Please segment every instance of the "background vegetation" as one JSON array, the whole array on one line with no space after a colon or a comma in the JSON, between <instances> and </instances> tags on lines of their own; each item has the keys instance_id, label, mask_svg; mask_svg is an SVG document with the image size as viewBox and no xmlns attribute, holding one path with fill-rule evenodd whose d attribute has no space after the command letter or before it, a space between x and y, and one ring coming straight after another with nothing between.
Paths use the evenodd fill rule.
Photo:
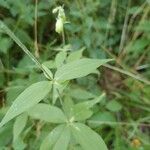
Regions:
<instances>
[{"instance_id":1,"label":"background vegetation","mask_svg":"<svg viewBox=\"0 0 150 150\"><path fill-rule=\"evenodd\" d=\"M31 51L37 58L47 66L53 69L53 61L58 51L68 50L75 51L83 49L83 56L100 59L113 58L114 61L100 68L97 74L91 75L71 81L71 94L74 99L79 99L83 101L93 95L98 95L104 91L107 94L105 100L99 105L94 107L94 113L91 119L94 122L88 122L89 126L101 135L109 149L120 150L150 150L150 119L149 115L150 109L150 33L150 0L72 0L56 1L48 0L38 0L36 13L36 2L33 0L0 0L0 19L4 21L15 34ZM4 34L0 33L0 118L2 118L13 101L22 91L30 85L43 79L43 76L32 61L20 49L9 37ZM4 127L0 129L0 149L11 149L12 147L19 150L28 148L31 149L38 149L44 136L48 134L49 127L42 128L40 122L31 120L28 123L17 143L12 142L13 136L13 120ZM52 14L52 9L59 5L63 5L66 13L67 19L70 23L65 24L65 46L62 45L62 37L55 32L56 15Z\"/></svg>"}]
</instances>

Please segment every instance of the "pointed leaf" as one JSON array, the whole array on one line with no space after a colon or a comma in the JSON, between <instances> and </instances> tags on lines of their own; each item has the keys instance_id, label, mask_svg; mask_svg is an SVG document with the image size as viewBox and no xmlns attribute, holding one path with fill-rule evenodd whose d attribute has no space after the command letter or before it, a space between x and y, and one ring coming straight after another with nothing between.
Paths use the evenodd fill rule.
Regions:
<instances>
[{"instance_id":1,"label":"pointed leaf","mask_svg":"<svg viewBox=\"0 0 150 150\"><path fill-rule=\"evenodd\" d=\"M56 65L54 60L48 60L50 61L46 61L42 64L45 66L50 69L52 69L56 68Z\"/></svg>"},{"instance_id":2,"label":"pointed leaf","mask_svg":"<svg viewBox=\"0 0 150 150\"><path fill-rule=\"evenodd\" d=\"M59 52L56 56L55 61L57 69L58 68L63 65L63 63L67 55L67 53L63 51L61 52Z\"/></svg>"},{"instance_id":3,"label":"pointed leaf","mask_svg":"<svg viewBox=\"0 0 150 150\"><path fill-rule=\"evenodd\" d=\"M63 80L63 81L77 78L86 76L87 75L91 73L97 68L101 65L111 60L107 59L99 60L98 59L94 59L82 58L84 59L77 60L64 65L57 70L55 75L55 79L58 80Z\"/></svg>"},{"instance_id":4,"label":"pointed leaf","mask_svg":"<svg viewBox=\"0 0 150 150\"><path fill-rule=\"evenodd\" d=\"M73 100L69 97L65 97L63 104L63 108L64 112L68 119L71 119L73 116L73 108L74 104Z\"/></svg>"},{"instance_id":5,"label":"pointed leaf","mask_svg":"<svg viewBox=\"0 0 150 150\"><path fill-rule=\"evenodd\" d=\"M50 149L57 150L67 150L68 144L69 144L70 136L70 132L68 127L64 125L60 125L58 126L50 132L50 134L44 139L40 148L40 150L52 150Z\"/></svg>"},{"instance_id":6,"label":"pointed leaf","mask_svg":"<svg viewBox=\"0 0 150 150\"><path fill-rule=\"evenodd\" d=\"M68 127L66 126L59 138L53 148L53 150L69 150L67 149L69 144L70 138L70 131Z\"/></svg>"},{"instance_id":7,"label":"pointed leaf","mask_svg":"<svg viewBox=\"0 0 150 150\"><path fill-rule=\"evenodd\" d=\"M61 109L57 107L42 103L40 103L36 105L27 112L29 116L33 117L34 119L38 119L48 122L57 123L61 123L66 122L67 119Z\"/></svg>"},{"instance_id":8,"label":"pointed leaf","mask_svg":"<svg viewBox=\"0 0 150 150\"><path fill-rule=\"evenodd\" d=\"M70 62L80 59L82 56L83 51L85 48L84 46L81 50L75 51L71 53L70 54L67 58L67 63Z\"/></svg>"},{"instance_id":9,"label":"pointed leaf","mask_svg":"<svg viewBox=\"0 0 150 150\"><path fill-rule=\"evenodd\" d=\"M93 112L89 109L85 106L87 105L78 105L78 104L74 106L73 109L73 117L70 119L76 121L81 121L86 119L92 116Z\"/></svg>"},{"instance_id":10,"label":"pointed leaf","mask_svg":"<svg viewBox=\"0 0 150 150\"><path fill-rule=\"evenodd\" d=\"M44 74L46 78L51 79L53 79L53 75L49 68L44 65L42 65L43 69L45 70ZM46 72L46 73L45 74L45 72Z\"/></svg>"},{"instance_id":11,"label":"pointed leaf","mask_svg":"<svg viewBox=\"0 0 150 150\"><path fill-rule=\"evenodd\" d=\"M51 89L51 82L47 81L43 81L33 84L23 91L16 99L11 106L6 114L2 120L0 124L0 128L2 126L9 121L18 115L24 112L35 105L43 99L48 93Z\"/></svg>"},{"instance_id":12,"label":"pointed leaf","mask_svg":"<svg viewBox=\"0 0 150 150\"><path fill-rule=\"evenodd\" d=\"M120 111L122 109L122 105L118 102L116 100L112 100L111 102L110 100L106 106L107 109L114 112Z\"/></svg>"},{"instance_id":13,"label":"pointed leaf","mask_svg":"<svg viewBox=\"0 0 150 150\"><path fill-rule=\"evenodd\" d=\"M93 113L93 111L86 108L81 108L84 109L82 112L80 108L80 113L76 113L75 112L75 116L72 118L76 121L82 121L87 119L91 117ZM77 110L75 111L77 112Z\"/></svg>"},{"instance_id":14,"label":"pointed leaf","mask_svg":"<svg viewBox=\"0 0 150 150\"><path fill-rule=\"evenodd\" d=\"M102 125L107 125L105 124L110 125L112 124L110 123L116 122L116 120L114 114L111 113L106 111L101 111L93 115L90 119L89 121L88 119L88 125L93 128L96 128Z\"/></svg>"},{"instance_id":15,"label":"pointed leaf","mask_svg":"<svg viewBox=\"0 0 150 150\"><path fill-rule=\"evenodd\" d=\"M27 146L27 144L22 140L24 139L18 138L19 139L15 140L12 146L13 149L16 150L25 150Z\"/></svg>"},{"instance_id":16,"label":"pointed leaf","mask_svg":"<svg viewBox=\"0 0 150 150\"><path fill-rule=\"evenodd\" d=\"M43 141L40 147L40 150L45 150L52 149L53 146L56 142L58 138L59 138L65 127L65 125L58 125L57 127L53 129Z\"/></svg>"},{"instance_id":17,"label":"pointed leaf","mask_svg":"<svg viewBox=\"0 0 150 150\"><path fill-rule=\"evenodd\" d=\"M13 128L13 141L16 141L23 130L26 125L28 117L26 113L24 113L22 114L16 118Z\"/></svg>"},{"instance_id":18,"label":"pointed leaf","mask_svg":"<svg viewBox=\"0 0 150 150\"><path fill-rule=\"evenodd\" d=\"M73 89L71 89L69 93L70 93L71 97L72 97L79 100L82 99L80 100L84 99L82 100L87 100L93 98L97 97L96 96L88 91L85 90L78 87L79 88Z\"/></svg>"},{"instance_id":19,"label":"pointed leaf","mask_svg":"<svg viewBox=\"0 0 150 150\"><path fill-rule=\"evenodd\" d=\"M89 109L90 108L94 106L96 104L103 100L105 96L105 93L103 93L103 94L96 98L92 100L90 100L76 104L75 107L79 107L84 106Z\"/></svg>"},{"instance_id":20,"label":"pointed leaf","mask_svg":"<svg viewBox=\"0 0 150 150\"><path fill-rule=\"evenodd\" d=\"M75 107L71 108L73 109L73 120L78 121L84 120L88 118L93 114L91 110L89 109L92 107L96 104L100 102L104 98L105 94L102 94L102 95L97 98L96 98L93 100L91 100L79 103L73 106Z\"/></svg>"},{"instance_id":21,"label":"pointed leaf","mask_svg":"<svg viewBox=\"0 0 150 150\"><path fill-rule=\"evenodd\" d=\"M94 131L87 126L81 123L74 123L71 127L71 129L72 133L76 140L80 145L83 149L84 150L107 150L107 147L104 142L100 135L99 135Z\"/></svg>"}]
</instances>

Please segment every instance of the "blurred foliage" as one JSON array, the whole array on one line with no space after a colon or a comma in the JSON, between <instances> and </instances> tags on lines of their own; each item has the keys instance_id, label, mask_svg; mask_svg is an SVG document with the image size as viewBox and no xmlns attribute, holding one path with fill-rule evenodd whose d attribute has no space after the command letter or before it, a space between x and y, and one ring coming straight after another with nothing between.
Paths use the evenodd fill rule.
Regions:
<instances>
[{"instance_id":1,"label":"blurred foliage","mask_svg":"<svg viewBox=\"0 0 150 150\"><path fill-rule=\"evenodd\" d=\"M77 0L71 1L67 0L59 1L46 0L38 1L38 21L37 19L38 30L37 34L39 53L39 60L45 64L48 68L55 68L53 61L57 52L66 50L71 48L73 52L84 48L83 55L93 58L112 58L115 60L112 65L123 69L150 80L150 4L149 0L127 0L123 1L115 0ZM94 115L90 118L91 122L88 123L96 132L101 134L109 149L120 150L150 150L150 119L149 115L150 109L150 85L141 82L130 77L102 66L98 75L92 75L75 80L71 82L70 88L67 88L68 92L75 101L89 99L103 91L107 93L106 99L99 105L94 107ZM0 118L3 117L7 109L12 103L15 98L28 86L42 79L43 76L33 63L8 36L0 33L0 103L1 107L0 112ZM34 45L35 39L34 34L35 14L35 1L27 0L23 1L19 0L0 0L0 19L4 21L12 30L19 39L35 54L35 49ZM40 126L40 122L29 120L26 127L23 131L20 139L12 145L12 130L13 120L0 130L0 150L14 148L15 150L30 149L38 149L44 137L52 130L52 126L44 126L38 134L37 128ZM69 23L65 24L65 37L67 46L62 49L62 37L55 32L55 17L52 13L52 9L59 5L64 5ZM92 121L103 122L98 124L91 123ZM113 124L113 122L118 122L118 124Z\"/></svg>"}]
</instances>

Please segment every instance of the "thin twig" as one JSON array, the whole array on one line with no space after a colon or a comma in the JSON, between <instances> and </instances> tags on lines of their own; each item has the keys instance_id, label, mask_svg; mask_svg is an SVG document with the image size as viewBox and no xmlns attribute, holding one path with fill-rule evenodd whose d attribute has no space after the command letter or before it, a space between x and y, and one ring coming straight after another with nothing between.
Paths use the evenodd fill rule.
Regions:
<instances>
[{"instance_id":1,"label":"thin twig","mask_svg":"<svg viewBox=\"0 0 150 150\"><path fill-rule=\"evenodd\" d=\"M34 28L34 36L35 40L34 43L35 51L35 55L38 59L39 57L39 51L37 39L37 26L38 12L38 7L37 9L38 5L38 0L35 0L35 15Z\"/></svg>"},{"instance_id":2,"label":"thin twig","mask_svg":"<svg viewBox=\"0 0 150 150\"><path fill-rule=\"evenodd\" d=\"M144 58L150 47L150 45L143 53L137 61L134 66L135 69L138 67Z\"/></svg>"},{"instance_id":3,"label":"thin twig","mask_svg":"<svg viewBox=\"0 0 150 150\"><path fill-rule=\"evenodd\" d=\"M110 8L110 14L109 12L108 22L106 27L105 40L105 46L106 44L109 33L110 29L109 31L109 25L112 25L113 21L114 23L116 13L117 1L116 0L112 0Z\"/></svg>"},{"instance_id":4,"label":"thin twig","mask_svg":"<svg viewBox=\"0 0 150 150\"><path fill-rule=\"evenodd\" d=\"M132 46L133 42L134 41L135 41L142 32L141 32L137 30L138 31L135 31L132 37L127 45L125 46L124 47L122 51L122 54L121 52L118 59L120 60L124 58L123 57L126 55L126 51L128 47ZM141 25L148 15L150 10L150 7L148 6L144 9L144 13L141 18L137 26L137 28L140 24Z\"/></svg>"},{"instance_id":5,"label":"thin twig","mask_svg":"<svg viewBox=\"0 0 150 150\"><path fill-rule=\"evenodd\" d=\"M117 57L108 50L106 50L108 49L102 46L100 47L110 56L114 59L115 59L117 64L122 67L123 67L123 68L123 69L125 70L123 70L117 67L106 64L102 66L104 66L108 68L116 71L131 77L134 79L138 80L149 85L150 85L150 81L149 81L146 79L145 79L142 77L136 74L135 73L135 72L133 69L132 72L134 72L134 73L132 73L128 71L125 69L126 67L125 65L120 63L120 61L118 61Z\"/></svg>"},{"instance_id":6,"label":"thin twig","mask_svg":"<svg viewBox=\"0 0 150 150\"><path fill-rule=\"evenodd\" d=\"M147 3L146 1L139 7L138 7L137 11L131 16L129 21L128 28L128 35L131 30L131 28L135 20L135 19L139 14L142 10L144 10L145 7Z\"/></svg>"},{"instance_id":7,"label":"thin twig","mask_svg":"<svg viewBox=\"0 0 150 150\"><path fill-rule=\"evenodd\" d=\"M116 71L131 77L134 79L138 80L149 85L150 85L150 81L148 81L148 80L143 78L143 77L140 76L127 71L121 69L114 66L113 66L106 64L104 65L102 65L108 68Z\"/></svg>"},{"instance_id":8,"label":"thin twig","mask_svg":"<svg viewBox=\"0 0 150 150\"><path fill-rule=\"evenodd\" d=\"M128 0L128 4L125 17L124 22L123 28L122 32L121 39L119 47L119 56L122 52L123 48L126 41L126 35L127 27L129 26L127 26L129 18L128 9L129 11L131 1L129 0Z\"/></svg>"}]
</instances>

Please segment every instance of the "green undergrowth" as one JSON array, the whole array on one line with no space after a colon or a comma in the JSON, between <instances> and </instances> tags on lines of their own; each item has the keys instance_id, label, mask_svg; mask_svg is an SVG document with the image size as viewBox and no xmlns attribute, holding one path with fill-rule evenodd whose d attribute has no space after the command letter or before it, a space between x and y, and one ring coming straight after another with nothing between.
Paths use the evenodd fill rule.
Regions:
<instances>
[{"instance_id":1,"label":"green undergrowth","mask_svg":"<svg viewBox=\"0 0 150 150\"><path fill-rule=\"evenodd\" d=\"M124 1L110 0L76 0L72 1L66 0L62 1L56 0L39 1L39 0L32 1L28 0L24 1L16 0L0 0L0 122L0 150L39 150L100 150L150 150L150 119L149 115L150 111L150 23L150 4L149 0L128 0Z\"/></svg>"}]
</instances>

